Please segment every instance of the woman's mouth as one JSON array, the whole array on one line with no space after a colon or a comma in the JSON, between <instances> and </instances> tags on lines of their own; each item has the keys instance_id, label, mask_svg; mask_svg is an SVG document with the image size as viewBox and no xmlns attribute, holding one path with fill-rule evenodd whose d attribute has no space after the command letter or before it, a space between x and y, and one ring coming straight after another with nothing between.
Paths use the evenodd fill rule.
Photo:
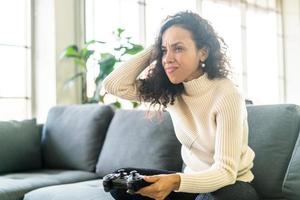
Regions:
<instances>
[{"instance_id":1,"label":"woman's mouth","mask_svg":"<svg viewBox=\"0 0 300 200\"><path fill-rule=\"evenodd\" d=\"M165 68L166 73L170 74L177 70L177 67L169 67Z\"/></svg>"}]
</instances>

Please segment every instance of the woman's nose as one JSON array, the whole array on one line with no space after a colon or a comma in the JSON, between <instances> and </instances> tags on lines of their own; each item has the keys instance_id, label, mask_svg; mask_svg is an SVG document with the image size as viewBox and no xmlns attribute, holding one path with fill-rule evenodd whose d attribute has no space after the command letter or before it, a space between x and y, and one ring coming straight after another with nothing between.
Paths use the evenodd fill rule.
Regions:
<instances>
[{"instance_id":1,"label":"woman's nose","mask_svg":"<svg viewBox=\"0 0 300 200\"><path fill-rule=\"evenodd\" d=\"M174 62L174 56L172 52L171 51L167 51L164 57L165 63L170 63Z\"/></svg>"}]
</instances>

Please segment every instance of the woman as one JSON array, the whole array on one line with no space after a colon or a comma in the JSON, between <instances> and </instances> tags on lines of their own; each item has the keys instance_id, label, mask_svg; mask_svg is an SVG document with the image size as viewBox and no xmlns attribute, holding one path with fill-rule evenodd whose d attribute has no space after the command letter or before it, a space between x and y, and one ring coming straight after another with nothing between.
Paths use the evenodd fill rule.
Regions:
<instances>
[{"instance_id":1,"label":"woman","mask_svg":"<svg viewBox=\"0 0 300 200\"><path fill-rule=\"evenodd\" d=\"M140 190L134 196L127 195L125 191L115 189L112 193L115 199L153 199L160 200L164 199L231 200L258 200L258 195L250 183L254 177L251 171L253 165L254 153L248 145L248 134L247 113L243 97L232 82L228 78L228 65L223 46L224 42L215 32L210 24L198 15L188 11L178 13L167 18L162 25L158 37L154 46L148 48L112 72L104 81L104 87L107 92L128 100L140 100L165 108L171 115L176 135L182 145L181 153L183 160L186 165L184 173L155 170L135 169L141 174L145 174L145 180L153 184ZM138 78L142 71L152 63L145 79Z\"/></svg>"}]
</instances>

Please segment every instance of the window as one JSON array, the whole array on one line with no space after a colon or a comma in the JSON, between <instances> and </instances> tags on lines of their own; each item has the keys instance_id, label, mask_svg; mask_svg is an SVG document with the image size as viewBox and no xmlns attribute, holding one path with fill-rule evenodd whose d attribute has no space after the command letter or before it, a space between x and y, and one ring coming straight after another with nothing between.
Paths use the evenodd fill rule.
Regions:
<instances>
[{"instance_id":1,"label":"window","mask_svg":"<svg viewBox=\"0 0 300 200\"><path fill-rule=\"evenodd\" d=\"M202 13L203 17L210 21L216 31L218 35L219 35L224 39L226 44L228 47L227 52L230 59L233 74L233 78L236 83L240 85L243 83L243 74L242 69L243 63L242 54L242 50L241 19L241 10L236 6L229 6L225 4L208 1L203 1Z\"/></svg>"},{"instance_id":2,"label":"window","mask_svg":"<svg viewBox=\"0 0 300 200\"><path fill-rule=\"evenodd\" d=\"M247 93L250 98L259 103L275 103L280 102L283 97L280 93L280 87L284 77L280 74L280 70L283 64L279 62L282 60L281 43L280 43L282 36L281 29L278 29L278 23L279 19L278 14L274 8L274 10L256 9L255 7L251 7L247 10L246 19L246 34L247 38L246 42L247 60Z\"/></svg>"},{"instance_id":3,"label":"window","mask_svg":"<svg viewBox=\"0 0 300 200\"><path fill-rule=\"evenodd\" d=\"M140 3L135 0L113 0L107 1L103 5L103 1L93 0L85 0L85 33L86 31L85 39L87 42L92 40L96 40L105 42L109 44L113 44L115 42L115 38L113 36L113 31L116 31L117 28L121 28L125 29L124 35L125 34L131 37L133 42L140 43L142 37L139 30L139 25L141 21L139 14ZM94 80L99 71L97 63L91 62L87 64L88 71L87 76L87 96L92 98L95 88ZM103 45L104 51L111 48L106 45Z\"/></svg>"},{"instance_id":4,"label":"window","mask_svg":"<svg viewBox=\"0 0 300 200\"><path fill-rule=\"evenodd\" d=\"M103 1L91 0L85 0L85 41L96 40L107 42L113 42L112 32L118 28L124 28L126 35L132 37L132 41L146 46L153 43L153 40L156 35L161 21L169 14L181 10L195 10L196 6L196 1L194 0L178 1L175 5L172 0L159 1L139 0L113 0L103 3ZM95 75L99 72L97 67L91 63L88 63L87 84L87 96L92 97L95 87L94 83Z\"/></svg>"},{"instance_id":5,"label":"window","mask_svg":"<svg viewBox=\"0 0 300 200\"><path fill-rule=\"evenodd\" d=\"M177 1L174 3L175 1L173 0L154 1L148 0L145 5L145 9L146 27L145 26L146 32L146 45L154 44L154 40L159 30L161 22L169 15L171 15L179 11L192 10L190 11L196 12L196 2L195 0L191 0Z\"/></svg>"},{"instance_id":6,"label":"window","mask_svg":"<svg viewBox=\"0 0 300 200\"><path fill-rule=\"evenodd\" d=\"M189 10L200 13L200 15L209 20L218 33L225 41L228 46L228 54L231 60L233 75L233 80L240 86L247 98L251 99L256 104L260 104L279 103L284 101L284 84L282 42L281 9L279 0L189 0L182 1L166 0L157 1L143 0L132 0L124 2L126 0L116 0L104 3L100 1L92 0L86 0L86 30L87 38L94 39L98 37L100 41L106 38L105 33L109 35L114 28L122 25L137 41L147 46L152 44L160 26L160 22L168 15L178 11Z\"/></svg>"},{"instance_id":7,"label":"window","mask_svg":"<svg viewBox=\"0 0 300 200\"><path fill-rule=\"evenodd\" d=\"M112 32L118 28L122 28L126 29L127 34L131 36L135 41L139 41L139 3L135 0L113 0L102 2L104 1L92 0L86 0L85 2L86 10L85 14L86 20L86 42L94 39L109 42L112 38Z\"/></svg>"},{"instance_id":8,"label":"window","mask_svg":"<svg viewBox=\"0 0 300 200\"><path fill-rule=\"evenodd\" d=\"M113 0L103 3L103 1L91 0L85 0L85 7L86 41L94 39L102 41L108 41L111 39L112 31L120 27L125 29L128 35L132 37L135 42L146 44L151 44L158 30L161 21L169 14L171 14L181 10L191 10L196 12L196 0L191 0L179 1L175 3L171 0L156 1L144 0Z\"/></svg>"},{"instance_id":9,"label":"window","mask_svg":"<svg viewBox=\"0 0 300 200\"><path fill-rule=\"evenodd\" d=\"M1 1L0 6L0 25L1 29L0 34L0 53L1 57L0 76L0 120L23 119L31 117L31 42L31 0L11 0L9 1Z\"/></svg>"},{"instance_id":10,"label":"window","mask_svg":"<svg viewBox=\"0 0 300 200\"><path fill-rule=\"evenodd\" d=\"M234 0L229 1L203 0L202 11L203 9L203 16L212 22L212 24L228 44L229 50L228 52L231 59L233 70L237 84L244 90L244 94L256 104L266 104L282 102L284 98L282 89L283 85L283 75L281 72L283 67L282 60L282 40L281 17L281 12L278 0L268 0L256 1L252 0L238 2Z\"/></svg>"}]
</instances>

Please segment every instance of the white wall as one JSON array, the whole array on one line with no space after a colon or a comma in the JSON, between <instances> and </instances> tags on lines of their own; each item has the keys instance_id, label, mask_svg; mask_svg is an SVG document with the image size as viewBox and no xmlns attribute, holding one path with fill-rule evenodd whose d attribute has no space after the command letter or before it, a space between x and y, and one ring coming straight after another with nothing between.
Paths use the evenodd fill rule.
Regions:
<instances>
[{"instance_id":1,"label":"white wall","mask_svg":"<svg viewBox=\"0 0 300 200\"><path fill-rule=\"evenodd\" d=\"M80 38L79 24L78 5L79 1L69 0L34 0L34 34L35 42L33 46L34 82L33 95L34 93L33 105L34 109L32 114L37 118L39 122L44 122L46 118L48 111L52 106L66 104L75 104L80 102L80 95L79 82L72 87L65 87L65 81L74 74L76 70L72 61L70 60L60 60L60 56L62 52L68 45L78 43L78 38Z\"/></svg>"},{"instance_id":2,"label":"white wall","mask_svg":"<svg viewBox=\"0 0 300 200\"><path fill-rule=\"evenodd\" d=\"M285 62L286 84L286 103L294 103L300 105L300 0L283 0L283 13L284 35L285 40L284 42Z\"/></svg>"}]
</instances>

